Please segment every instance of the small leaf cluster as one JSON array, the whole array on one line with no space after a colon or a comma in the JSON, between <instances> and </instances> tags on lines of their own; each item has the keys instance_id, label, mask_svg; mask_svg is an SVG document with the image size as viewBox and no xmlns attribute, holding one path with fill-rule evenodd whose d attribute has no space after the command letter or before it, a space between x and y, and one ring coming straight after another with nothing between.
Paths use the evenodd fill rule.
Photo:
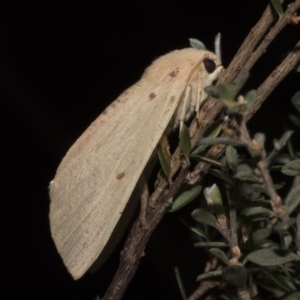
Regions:
<instances>
[{"instance_id":1,"label":"small leaf cluster","mask_svg":"<svg viewBox=\"0 0 300 300\"><path fill-rule=\"evenodd\" d=\"M226 113L230 120L225 126L215 122L208 130L206 136L194 150L182 145L184 155L194 159L202 160L211 163L210 173L218 184L214 184L203 189L203 194L206 201L205 206L194 210L191 215L197 225L197 231L194 226L190 228L199 235L199 241L194 246L207 249L211 261L218 259L215 267L197 277L198 281L212 280L218 283L219 294L224 299L242 299L242 292L248 292L251 299L262 293L269 295L270 299L300 299L300 164L300 149L295 149L292 138L294 131L288 130L277 140L273 144L273 149L266 151L265 146L266 135L257 132L251 139L246 126L246 119L256 99L256 91L250 91L244 96L237 96L240 89L247 79L247 74L235 87L229 86L210 87L206 88L206 92L224 101ZM191 189L184 192L176 198L170 211L175 211L196 198L202 191L202 186L196 185ZM226 150L222 158L217 161L205 156L206 150L219 144L226 145ZM300 131L300 118L296 116L289 116L296 130ZM275 182L279 172L285 178L283 182ZM291 100L298 104L299 92ZM185 130L185 145L189 145L187 135Z\"/></svg>"}]
</instances>

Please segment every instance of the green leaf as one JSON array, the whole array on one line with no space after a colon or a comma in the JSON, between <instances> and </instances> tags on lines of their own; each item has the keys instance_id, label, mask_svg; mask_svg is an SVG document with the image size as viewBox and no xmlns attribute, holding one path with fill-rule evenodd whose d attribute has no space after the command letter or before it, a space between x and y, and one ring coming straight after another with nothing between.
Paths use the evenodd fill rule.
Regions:
<instances>
[{"instance_id":1,"label":"green leaf","mask_svg":"<svg viewBox=\"0 0 300 300\"><path fill-rule=\"evenodd\" d=\"M273 242L269 240L261 240L259 241L258 241L254 244L255 248L260 248L260 249L264 248L281 249L281 246L280 245Z\"/></svg>"},{"instance_id":2,"label":"green leaf","mask_svg":"<svg viewBox=\"0 0 300 300\"><path fill-rule=\"evenodd\" d=\"M220 98L220 96L219 87L215 86L211 86L213 85L209 86L208 86L204 88L205 91L207 95L215 98Z\"/></svg>"},{"instance_id":3,"label":"green leaf","mask_svg":"<svg viewBox=\"0 0 300 300\"><path fill-rule=\"evenodd\" d=\"M292 236L290 235L288 231L280 231L280 235L282 248L284 250L288 250L293 240Z\"/></svg>"},{"instance_id":4,"label":"green leaf","mask_svg":"<svg viewBox=\"0 0 300 300\"><path fill-rule=\"evenodd\" d=\"M284 187L286 183L284 182L279 182L275 184L274 185L275 190L279 190Z\"/></svg>"},{"instance_id":5,"label":"green leaf","mask_svg":"<svg viewBox=\"0 0 300 300\"><path fill-rule=\"evenodd\" d=\"M213 248L208 251L211 253L219 259L224 263L227 265L231 264L230 263L228 258L225 253L221 250L217 248Z\"/></svg>"},{"instance_id":6,"label":"green leaf","mask_svg":"<svg viewBox=\"0 0 300 300\"><path fill-rule=\"evenodd\" d=\"M228 107L230 107L236 103L234 99L235 95L235 90L233 86L229 85L221 85L219 86L209 86L204 88L205 92L210 96L217 98L221 98Z\"/></svg>"},{"instance_id":7,"label":"green leaf","mask_svg":"<svg viewBox=\"0 0 300 300\"><path fill-rule=\"evenodd\" d=\"M257 284L264 289L270 292L274 295L274 297L278 298L282 296L283 295L285 290L276 286L270 282L269 281L265 283L265 279L264 281L259 281Z\"/></svg>"},{"instance_id":8,"label":"green leaf","mask_svg":"<svg viewBox=\"0 0 300 300\"><path fill-rule=\"evenodd\" d=\"M271 230L266 228L262 228L257 230L252 233L252 239L254 244L256 244L261 241L266 239L271 233L272 232Z\"/></svg>"},{"instance_id":9,"label":"green leaf","mask_svg":"<svg viewBox=\"0 0 300 300\"><path fill-rule=\"evenodd\" d=\"M286 208L287 206L287 211L289 215L295 210L300 203L300 185L298 185L292 189L287 196L285 200Z\"/></svg>"},{"instance_id":10,"label":"green leaf","mask_svg":"<svg viewBox=\"0 0 300 300\"><path fill-rule=\"evenodd\" d=\"M225 84L227 85L223 85L219 86L219 92L221 99L225 102L226 106L230 107L235 103L234 99L236 94L236 90L235 87Z\"/></svg>"},{"instance_id":11,"label":"green leaf","mask_svg":"<svg viewBox=\"0 0 300 300\"><path fill-rule=\"evenodd\" d=\"M222 275L222 271L220 270L221 271L217 270L219 271L213 271L201 274L202 275L197 276L196 281L199 281L210 278L220 276Z\"/></svg>"},{"instance_id":12,"label":"green leaf","mask_svg":"<svg viewBox=\"0 0 300 300\"><path fill-rule=\"evenodd\" d=\"M248 199L252 200L252 201L257 199L263 194L267 194L266 190L265 189L261 184L253 183L252 184L245 182L243 182L238 191L239 191L239 198L244 199Z\"/></svg>"},{"instance_id":13,"label":"green leaf","mask_svg":"<svg viewBox=\"0 0 300 300\"><path fill-rule=\"evenodd\" d=\"M273 228L275 231L279 231L288 230L296 221L296 219L295 218L292 218L288 219L288 220L277 223Z\"/></svg>"},{"instance_id":14,"label":"green leaf","mask_svg":"<svg viewBox=\"0 0 300 300\"><path fill-rule=\"evenodd\" d=\"M183 300L186 300L187 298L185 290L181 276L180 272L179 271L178 267L175 267L174 270L177 283Z\"/></svg>"},{"instance_id":15,"label":"green leaf","mask_svg":"<svg viewBox=\"0 0 300 300\"><path fill-rule=\"evenodd\" d=\"M300 118L298 116L294 115L288 115L289 120L293 123L293 125L297 127L299 130L300 126ZM299 103L299 114L300 112L300 101Z\"/></svg>"},{"instance_id":16,"label":"green leaf","mask_svg":"<svg viewBox=\"0 0 300 300\"><path fill-rule=\"evenodd\" d=\"M183 192L178 196L177 196L172 204L170 209L169 212L174 212L180 209L185 206L189 203L193 201L200 193L202 189L202 187L201 185L197 185Z\"/></svg>"},{"instance_id":17,"label":"green leaf","mask_svg":"<svg viewBox=\"0 0 300 300\"><path fill-rule=\"evenodd\" d=\"M242 163L237 166L237 170L235 176L234 174L234 178L236 178L242 181L246 181L255 182L255 183L259 182L258 180L253 174L252 168L247 164Z\"/></svg>"},{"instance_id":18,"label":"green leaf","mask_svg":"<svg viewBox=\"0 0 300 300\"><path fill-rule=\"evenodd\" d=\"M243 209L240 214L246 216L263 215L268 217L272 217L275 216L274 212L272 210L262 207L249 207L244 209Z\"/></svg>"},{"instance_id":19,"label":"green leaf","mask_svg":"<svg viewBox=\"0 0 300 300\"><path fill-rule=\"evenodd\" d=\"M225 171L219 169L211 168L208 171L208 173L216 177L222 179L220 180L224 181L230 185L233 186L233 180L232 180L230 175Z\"/></svg>"},{"instance_id":20,"label":"green leaf","mask_svg":"<svg viewBox=\"0 0 300 300\"><path fill-rule=\"evenodd\" d=\"M291 176L295 176L300 174L300 159L296 160L294 160L289 162L286 164L281 168L281 172L285 174L286 175Z\"/></svg>"},{"instance_id":21,"label":"green leaf","mask_svg":"<svg viewBox=\"0 0 300 300\"><path fill-rule=\"evenodd\" d=\"M245 261L250 261L258 265L263 266L276 266L284 264L291 261L298 260L300 260L298 256L292 252L285 251L274 249L269 248L267 249L260 249L253 252L248 255L245 259Z\"/></svg>"},{"instance_id":22,"label":"green leaf","mask_svg":"<svg viewBox=\"0 0 300 300\"><path fill-rule=\"evenodd\" d=\"M287 143L290 139L290 138L294 132L293 130L287 130L282 136L278 142L276 144L277 149L282 149Z\"/></svg>"},{"instance_id":23,"label":"green leaf","mask_svg":"<svg viewBox=\"0 0 300 300\"><path fill-rule=\"evenodd\" d=\"M290 292L286 294L279 299L280 300L299 300L300 298L300 292Z\"/></svg>"},{"instance_id":24,"label":"green leaf","mask_svg":"<svg viewBox=\"0 0 300 300\"><path fill-rule=\"evenodd\" d=\"M215 247L224 247L228 248L229 246L229 244L228 243L220 242L198 242L193 244L193 246L196 248L205 248L210 247L208 248Z\"/></svg>"},{"instance_id":25,"label":"green leaf","mask_svg":"<svg viewBox=\"0 0 300 300\"><path fill-rule=\"evenodd\" d=\"M206 210L202 209L197 209L192 212L192 217L193 217L195 221L205 224L215 227L218 226L218 222L214 215L212 214Z\"/></svg>"},{"instance_id":26,"label":"green leaf","mask_svg":"<svg viewBox=\"0 0 300 300\"><path fill-rule=\"evenodd\" d=\"M185 221L182 217L179 217L180 221L188 228L194 233L205 239L209 241L210 240L207 236L205 232L201 229L200 230L199 226L192 226Z\"/></svg>"},{"instance_id":27,"label":"green leaf","mask_svg":"<svg viewBox=\"0 0 300 300\"><path fill-rule=\"evenodd\" d=\"M294 131L290 130L287 130L282 136L279 141L275 141L274 146L274 148L267 158L267 164L270 165L274 161L277 156L278 159L279 155L278 156L280 150L286 145ZM288 155L288 160L289 162L290 158Z\"/></svg>"},{"instance_id":28,"label":"green leaf","mask_svg":"<svg viewBox=\"0 0 300 300\"><path fill-rule=\"evenodd\" d=\"M216 121L212 123L205 131L203 136L206 137L217 137L221 131L222 127L222 123Z\"/></svg>"},{"instance_id":29,"label":"green leaf","mask_svg":"<svg viewBox=\"0 0 300 300\"><path fill-rule=\"evenodd\" d=\"M250 73L248 72L244 73L241 73L243 74L239 75L238 79L234 87L233 88L233 97L236 97L245 84L248 80L250 76Z\"/></svg>"},{"instance_id":30,"label":"green leaf","mask_svg":"<svg viewBox=\"0 0 300 300\"><path fill-rule=\"evenodd\" d=\"M232 171L235 171L237 167L238 163L238 157L237 152L235 148L231 146L228 146L226 150L226 160L227 164Z\"/></svg>"},{"instance_id":31,"label":"green leaf","mask_svg":"<svg viewBox=\"0 0 300 300\"><path fill-rule=\"evenodd\" d=\"M259 281L258 284L263 287L267 290L272 292L277 297L279 297L283 295L285 291L287 291L286 287L280 283L277 279L278 277L276 273L275 274L270 272L265 268L262 268L258 271L261 273L267 276L268 277L263 276L262 278L263 279Z\"/></svg>"},{"instance_id":32,"label":"green leaf","mask_svg":"<svg viewBox=\"0 0 300 300\"><path fill-rule=\"evenodd\" d=\"M170 162L171 158L169 153L168 150L159 143L157 147L158 151L158 157L162 168L165 175L168 179L170 178L171 168Z\"/></svg>"},{"instance_id":33,"label":"green leaf","mask_svg":"<svg viewBox=\"0 0 300 300\"><path fill-rule=\"evenodd\" d=\"M247 116L251 110L256 100L257 96L257 92L256 90L252 90L248 92L247 92L245 96L245 99L247 103L247 108L245 113Z\"/></svg>"},{"instance_id":34,"label":"green leaf","mask_svg":"<svg viewBox=\"0 0 300 300\"><path fill-rule=\"evenodd\" d=\"M257 133L254 135L254 139L261 145L262 145L263 148L265 141L266 137L265 139L265 134L261 133Z\"/></svg>"},{"instance_id":35,"label":"green leaf","mask_svg":"<svg viewBox=\"0 0 300 300\"><path fill-rule=\"evenodd\" d=\"M279 17L280 18L281 18L284 12L282 6L280 2L280 0L271 0L271 2L273 6Z\"/></svg>"},{"instance_id":36,"label":"green leaf","mask_svg":"<svg viewBox=\"0 0 300 300\"><path fill-rule=\"evenodd\" d=\"M212 165L213 166L219 167L219 168L223 167L222 163L221 163L218 161L214 159L204 156L193 156L194 158L198 158L200 160L208 163Z\"/></svg>"},{"instance_id":37,"label":"green leaf","mask_svg":"<svg viewBox=\"0 0 300 300\"><path fill-rule=\"evenodd\" d=\"M217 185L215 184L214 184L210 187L208 187L204 189L204 195L207 201L209 207L211 208L217 213L223 210L223 204L221 194L219 189Z\"/></svg>"},{"instance_id":38,"label":"green leaf","mask_svg":"<svg viewBox=\"0 0 300 300\"><path fill-rule=\"evenodd\" d=\"M280 153L277 157L275 161L277 163L275 164L279 164L282 165L287 163L291 161L290 156L286 153Z\"/></svg>"},{"instance_id":39,"label":"green leaf","mask_svg":"<svg viewBox=\"0 0 300 300\"><path fill-rule=\"evenodd\" d=\"M191 151L191 140L188 127L184 124L180 132L179 146L182 152L187 158Z\"/></svg>"},{"instance_id":40,"label":"green leaf","mask_svg":"<svg viewBox=\"0 0 300 300\"><path fill-rule=\"evenodd\" d=\"M231 285L235 287L244 287L248 285L249 277L250 279L250 272L249 270L242 266L236 265L231 265L233 266L228 266L223 269L222 274L222 278L228 282Z\"/></svg>"},{"instance_id":41,"label":"green leaf","mask_svg":"<svg viewBox=\"0 0 300 300\"><path fill-rule=\"evenodd\" d=\"M207 240L209 240L209 238L205 233L203 230L198 227L194 226L189 226L189 229L196 234Z\"/></svg>"},{"instance_id":42,"label":"green leaf","mask_svg":"<svg viewBox=\"0 0 300 300\"><path fill-rule=\"evenodd\" d=\"M206 48L204 44L200 41L197 39L193 38L189 38L190 45L191 47L196 49L199 50L206 50Z\"/></svg>"},{"instance_id":43,"label":"green leaf","mask_svg":"<svg viewBox=\"0 0 300 300\"><path fill-rule=\"evenodd\" d=\"M195 148L192 152L190 156L193 157L194 157L198 154L205 150L208 146L209 145L200 145L199 147Z\"/></svg>"},{"instance_id":44,"label":"green leaf","mask_svg":"<svg viewBox=\"0 0 300 300\"><path fill-rule=\"evenodd\" d=\"M228 107L230 106L227 107L226 114L230 116L233 116L237 114L245 114L246 108L247 108L246 103L239 103L235 102L232 106Z\"/></svg>"}]
</instances>

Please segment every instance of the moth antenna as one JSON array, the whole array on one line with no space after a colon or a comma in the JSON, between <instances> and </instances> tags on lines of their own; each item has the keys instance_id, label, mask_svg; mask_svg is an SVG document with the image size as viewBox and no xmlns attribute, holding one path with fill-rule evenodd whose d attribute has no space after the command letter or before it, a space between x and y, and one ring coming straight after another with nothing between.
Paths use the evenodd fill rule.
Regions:
<instances>
[{"instance_id":1,"label":"moth antenna","mask_svg":"<svg viewBox=\"0 0 300 300\"><path fill-rule=\"evenodd\" d=\"M215 53L220 59L222 62L221 55L221 35L222 34L218 33L215 38L215 43L214 41L215 49Z\"/></svg>"}]
</instances>

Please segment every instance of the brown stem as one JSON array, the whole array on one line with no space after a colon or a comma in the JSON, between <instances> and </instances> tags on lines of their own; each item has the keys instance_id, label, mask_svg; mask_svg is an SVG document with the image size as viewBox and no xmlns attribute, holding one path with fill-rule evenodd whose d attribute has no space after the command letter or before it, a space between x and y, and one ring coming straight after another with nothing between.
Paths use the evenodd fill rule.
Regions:
<instances>
[{"instance_id":1,"label":"brown stem","mask_svg":"<svg viewBox=\"0 0 300 300\"><path fill-rule=\"evenodd\" d=\"M288 221L289 217L282 203L281 197L277 193L273 184L273 181L268 169L268 164L265 150L263 148L257 160L257 167L259 170L263 179L264 185L271 199L271 203L273 210L278 218ZM254 156L253 150L254 148L253 143L247 130L245 120L242 120L239 129L239 134L240 138L245 144L245 146L250 154Z\"/></svg>"},{"instance_id":2,"label":"brown stem","mask_svg":"<svg viewBox=\"0 0 300 300\"><path fill-rule=\"evenodd\" d=\"M257 163L257 166L261 173L264 183L264 185L268 193L271 198L271 204L274 212L280 219L284 221L289 219L289 217L282 202L281 198L277 193L274 187L273 182L268 169L265 150L264 149L261 155L260 159Z\"/></svg>"},{"instance_id":3,"label":"brown stem","mask_svg":"<svg viewBox=\"0 0 300 300\"><path fill-rule=\"evenodd\" d=\"M284 60L267 78L260 86L257 91L257 99L250 112L247 117L247 121L253 116L267 97L275 88L287 75L291 71L292 71L295 66L300 59L300 40L299 40L292 51L290 52Z\"/></svg>"},{"instance_id":4,"label":"brown stem","mask_svg":"<svg viewBox=\"0 0 300 300\"><path fill-rule=\"evenodd\" d=\"M147 224L142 224L140 217L136 220L131 230L121 254L119 267L103 299L104 300L117 300L121 299L127 287L138 267L141 258L144 254L144 250L150 236L164 215L168 210L168 208L172 202L173 197L177 194L187 175L188 171L189 165L185 165L181 170L178 176L167 193L163 195L154 208L148 206L147 211Z\"/></svg>"},{"instance_id":5,"label":"brown stem","mask_svg":"<svg viewBox=\"0 0 300 300\"><path fill-rule=\"evenodd\" d=\"M243 67L243 71L244 73L249 71L257 61L265 52L268 46L285 26L290 23L290 19L299 8L300 6L300 1L296 0L295 2L290 4L285 12L282 16L271 29L269 33L265 35L262 41L255 51L251 54L249 58L245 63ZM237 79L233 82L237 82L238 79Z\"/></svg>"},{"instance_id":6,"label":"brown stem","mask_svg":"<svg viewBox=\"0 0 300 300\"><path fill-rule=\"evenodd\" d=\"M207 281L203 281L200 285L199 288L196 289L193 293L188 299L189 300L196 300L198 299L205 294L208 290L212 289L217 286L220 285L221 282L216 280L205 280Z\"/></svg>"},{"instance_id":7,"label":"brown stem","mask_svg":"<svg viewBox=\"0 0 300 300\"><path fill-rule=\"evenodd\" d=\"M276 19L276 15L273 12L271 5L267 5L267 6L260 19L257 23L251 30L240 47L237 53L226 70L220 81L220 84L227 83L231 83L240 73L244 68L244 66L253 51L265 34L271 25Z\"/></svg>"},{"instance_id":8,"label":"brown stem","mask_svg":"<svg viewBox=\"0 0 300 300\"><path fill-rule=\"evenodd\" d=\"M144 250L147 242L154 229L167 211L172 199L179 189L187 175L188 167L182 169L167 193L162 195L168 185L167 181L164 177L160 176L157 181L155 190L150 199L150 203L157 203L154 208L148 206L147 211L147 218L148 220L147 227L142 226L140 219L135 222L121 254L121 259L119 267L103 299L121 299L139 264L140 259L144 254ZM219 84L224 83L231 83L241 70L243 66L276 17L273 14L269 4L260 20L250 32L230 65L219 80ZM198 143L207 127L215 118L224 106L222 102L210 97L205 103L202 108L205 114L203 121L200 125L197 120L194 120L191 126L191 130L193 133L192 145L193 147ZM248 119L257 111L263 101L288 72L288 63L280 72L276 69L272 74L280 80L277 83L267 84L268 80L272 83L272 78L268 78L259 90L258 99ZM181 165L180 151L178 148L174 153L171 163L173 176L178 171ZM222 145L216 145L209 150L208 155L210 157L216 158L220 156L226 147ZM205 174L210 166L206 163L201 162L197 167L198 174ZM296 53L290 53L289 59L295 60ZM217 284L209 281L206 285L211 288ZM266 87L271 88L266 91ZM294 1L298 4L299 0Z\"/></svg>"},{"instance_id":9,"label":"brown stem","mask_svg":"<svg viewBox=\"0 0 300 300\"><path fill-rule=\"evenodd\" d=\"M241 300L251 300L251 299L248 289L245 287L241 288L238 289L238 294Z\"/></svg>"}]
</instances>

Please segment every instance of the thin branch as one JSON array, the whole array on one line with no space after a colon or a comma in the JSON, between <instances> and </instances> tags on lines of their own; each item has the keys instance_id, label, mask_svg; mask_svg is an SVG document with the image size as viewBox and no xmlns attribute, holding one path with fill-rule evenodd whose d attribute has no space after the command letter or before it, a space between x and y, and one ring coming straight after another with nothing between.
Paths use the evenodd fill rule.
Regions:
<instances>
[{"instance_id":1,"label":"thin branch","mask_svg":"<svg viewBox=\"0 0 300 300\"><path fill-rule=\"evenodd\" d=\"M271 203L273 210L277 217L284 221L289 219L289 217L282 202L281 197L277 193L273 183L273 181L268 169L268 164L265 150L261 144L262 149L259 156L257 156L256 164L260 172L266 189L271 199L270 203ZM246 127L245 119L243 118L240 123L238 128L239 132L237 135L244 143L249 153L254 157L254 153L255 143L251 139L248 131Z\"/></svg>"},{"instance_id":2,"label":"thin branch","mask_svg":"<svg viewBox=\"0 0 300 300\"><path fill-rule=\"evenodd\" d=\"M166 212L173 198L179 190L185 179L188 173L188 166L184 166L167 193L163 194L169 184L166 179L159 175L156 184L156 188L150 199L150 203L157 203L153 208L148 205L147 212L147 226L143 226L140 219L136 220L132 228L121 255L120 264L114 278L103 299L105 300L112 299L116 300L121 299L130 281L137 269L141 258L144 254L144 250L147 242L150 236ZM232 82L239 73L253 51L276 18L273 13L269 4L262 17L249 34L232 62L223 75L218 84ZM215 118L224 106L222 102L216 99L210 98L202 106L201 111L204 115L203 119L200 124L197 120L193 121L190 129L192 133L192 148L198 143L207 127ZM279 72L277 68L272 74L277 78L276 82L269 77L260 88L256 109L253 109L248 119L255 113L260 106L262 102L289 71L291 66L295 60L299 51L294 51L285 59L286 63ZM179 148L174 153L171 160L172 176L178 171L182 163ZM209 164L200 161L195 170L197 174L194 180L197 180L206 173L210 166ZM217 158L221 155L226 147L223 145L216 145L209 150L207 155L208 157ZM208 289L218 284L213 282L207 282ZM264 90L268 88L268 91Z\"/></svg>"},{"instance_id":3,"label":"thin branch","mask_svg":"<svg viewBox=\"0 0 300 300\"><path fill-rule=\"evenodd\" d=\"M249 292L246 288L239 288L238 291L239 296L241 300L251 300L251 298Z\"/></svg>"},{"instance_id":4,"label":"thin branch","mask_svg":"<svg viewBox=\"0 0 300 300\"><path fill-rule=\"evenodd\" d=\"M255 114L267 97L283 79L296 65L300 58L300 40L295 46L293 50L289 53L282 63L274 70L260 86L257 91L257 97L256 101L247 117L248 122L252 117ZM195 168L191 175L191 183L197 182L200 178L202 174L206 173L209 167L208 163L199 162ZM206 156L210 158L216 159L220 157L227 147L224 145L215 145L207 152ZM221 103L222 101L217 102Z\"/></svg>"},{"instance_id":5,"label":"thin branch","mask_svg":"<svg viewBox=\"0 0 300 300\"><path fill-rule=\"evenodd\" d=\"M289 217L283 205L281 197L278 195L273 184L273 182L269 172L268 169L265 150L263 149L260 159L257 163L257 166L261 173L264 183L264 185L271 199L270 203L271 203L274 212L281 220L285 221L289 219Z\"/></svg>"},{"instance_id":6,"label":"thin branch","mask_svg":"<svg viewBox=\"0 0 300 300\"><path fill-rule=\"evenodd\" d=\"M104 300L117 300L121 299L127 287L138 267L141 259L144 254L144 250L150 236L168 209L172 202L173 197L177 194L185 179L188 172L189 164L186 164L181 170L178 176L167 193L163 195L154 208L148 206L147 211L147 224L142 224L141 218L138 218L135 222L131 230L121 254L119 267L103 299Z\"/></svg>"},{"instance_id":7,"label":"thin branch","mask_svg":"<svg viewBox=\"0 0 300 300\"><path fill-rule=\"evenodd\" d=\"M189 300L196 300L200 298L202 296L208 291L212 289L221 284L221 281L213 280L205 280L207 281L203 281L200 285L188 299Z\"/></svg>"},{"instance_id":8,"label":"thin branch","mask_svg":"<svg viewBox=\"0 0 300 300\"><path fill-rule=\"evenodd\" d=\"M265 52L267 48L274 39L285 26L290 23L290 21L292 17L299 8L300 6L300 0L296 0L295 2L290 4L285 12L282 16L283 17L279 18L275 25L273 26L268 34L264 36L264 38L260 44L257 48L250 56L243 67L243 72L245 73L249 71L257 61ZM237 82L238 78L236 78L234 82Z\"/></svg>"},{"instance_id":9,"label":"thin branch","mask_svg":"<svg viewBox=\"0 0 300 300\"><path fill-rule=\"evenodd\" d=\"M293 49L282 62L267 78L260 86L257 91L257 99L251 110L247 117L247 121L254 115L261 105L269 95L276 87L287 75L291 71L292 71L295 66L300 59L300 39Z\"/></svg>"},{"instance_id":10,"label":"thin branch","mask_svg":"<svg viewBox=\"0 0 300 300\"><path fill-rule=\"evenodd\" d=\"M234 259L238 261L239 258L241 254L239 249L237 249L238 247L238 243L237 222L237 212L236 201L237 197L236 193L237 191L235 188L233 191L228 186L227 189L227 197L229 205L229 225L231 245L231 252Z\"/></svg>"},{"instance_id":11,"label":"thin branch","mask_svg":"<svg viewBox=\"0 0 300 300\"><path fill-rule=\"evenodd\" d=\"M216 280L207 280L205 281L201 281L201 282L196 290L189 296L188 300L196 300L200 298L202 296L209 290L221 284L221 282ZM205 273L215 270L220 269L220 266L217 268L219 260L215 257L214 256L211 260L207 261L204 272Z\"/></svg>"},{"instance_id":12,"label":"thin branch","mask_svg":"<svg viewBox=\"0 0 300 300\"><path fill-rule=\"evenodd\" d=\"M274 13L270 3L268 4L260 19L257 23L251 30L240 47L237 53L226 70L221 80L220 79L220 84L229 83L233 82L233 81L239 74L244 68L244 66L251 54L264 36L271 25L275 21L277 17ZM282 4L284 1L281 1Z\"/></svg>"}]
</instances>

